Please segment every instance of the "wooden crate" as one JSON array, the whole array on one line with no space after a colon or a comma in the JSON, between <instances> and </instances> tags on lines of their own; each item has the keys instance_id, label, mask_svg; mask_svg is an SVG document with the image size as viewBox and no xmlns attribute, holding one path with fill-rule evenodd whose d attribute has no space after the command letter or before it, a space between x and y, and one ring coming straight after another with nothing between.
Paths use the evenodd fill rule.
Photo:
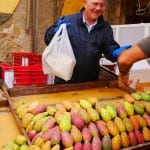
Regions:
<instances>
[{"instance_id":1,"label":"wooden crate","mask_svg":"<svg viewBox=\"0 0 150 150\"><path fill-rule=\"evenodd\" d=\"M28 144L31 145L31 141L28 138L26 131L21 127L21 123L18 117L15 112L14 105L12 99L19 96L30 96L36 94L42 94L49 93L54 94L52 93L58 94L62 92L64 92L64 93L69 91L82 90L91 89L101 87L105 87L118 88L117 83L117 76L112 73L111 73L106 69L101 68L104 72L105 71L107 72L103 74L106 78L101 78L100 80L92 82L80 83L74 84L56 85L37 86L27 87L22 87L18 88L8 89L4 88L7 90L9 98L9 104L13 115L21 132L25 135L28 140ZM129 150L149 150L150 148L150 142L146 142L148 143L140 144L127 148ZM109 97L111 98L98 99L104 101L118 100L124 97L116 98L118 97ZM130 88L126 89L120 89L130 93L135 91L135 90ZM108 76L106 77L106 75L108 72ZM125 150L127 149L123 149L121 150Z\"/></svg>"}]
</instances>

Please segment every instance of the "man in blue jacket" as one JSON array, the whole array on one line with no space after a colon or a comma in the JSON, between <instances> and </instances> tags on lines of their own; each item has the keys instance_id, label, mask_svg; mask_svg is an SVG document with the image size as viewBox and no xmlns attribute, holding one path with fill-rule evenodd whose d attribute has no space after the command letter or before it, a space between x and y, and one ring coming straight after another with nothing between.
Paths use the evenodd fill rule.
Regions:
<instances>
[{"instance_id":1,"label":"man in blue jacket","mask_svg":"<svg viewBox=\"0 0 150 150\"><path fill-rule=\"evenodd\" d=\"M116 61L117 58L114 52L119 52L120 50L122 51L118 43L114 40L113 33L111 26L104 20L103 15L106 5L106 1L104 0L84 0L84 6L80 12L78 13L63 17L59 20L56 23L56 24L48 28L46 31L44 39L47 46L50 42L53 36L59 27L62 23L66 23L68 27L67 28L70 40L74 53L76 60L76 64L71 79L67 82L57 77L55 77L55 81L53 81L57 84L62 83L77 83L82 82L93 81L98 80L99 74L99 60L102 56L102 54L108 59L112 61L112 62Z\"/></svg>"}]
</instances>

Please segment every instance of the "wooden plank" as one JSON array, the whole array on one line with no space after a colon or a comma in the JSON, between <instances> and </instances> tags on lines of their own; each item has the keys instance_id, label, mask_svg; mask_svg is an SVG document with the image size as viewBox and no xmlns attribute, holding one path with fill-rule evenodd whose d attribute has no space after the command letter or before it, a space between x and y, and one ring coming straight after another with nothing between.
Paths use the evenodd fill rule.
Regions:
<instances>
[{"instance_id":1,"label":"wooden plank","mask_svg":"<svg viewBox=\"0 0 150 150\"><path fill-rule=\"evenodd\" d=\"M8 103L8 100L3 100L1 101L0 102L0 107L6 106L10 105Z\"/></svg>"},{"instance_id":2,"label":"wooden plank","mask_svg":"<svg viewBox=\"0 0 150 150\"><path fill-rule=\"evenodd\" d=\"M9 89L8 88L8 92L11 97L27 95L40 94L51 93L62 92L76 90L81 90L93 88L100 87L104 87L109 86L108 82L104 81L97 81L93 82L79 83L70 84L66 84L52 85L37 86L23 87L17 87ZM112 84L111 85L112 87Z\"/></svg>"},{"instance_id":3,"label":"wooden plank","mask_svg":"<svg viewBox=\"0 0 150 150\"><path fill-rule=\"evenodd\" d=\"M19 131L26 137L28 145L31 145L32 144L28 137L26 132L25 129L22 128L20 119L18 117L16 114L15 109L13 103L13 102L10 97L7 91L5 84L3 84L2 87L4 91L6 94L6 96L8 100L10 110L13 116L16 121Z\"/></svg>"}]
</instances>

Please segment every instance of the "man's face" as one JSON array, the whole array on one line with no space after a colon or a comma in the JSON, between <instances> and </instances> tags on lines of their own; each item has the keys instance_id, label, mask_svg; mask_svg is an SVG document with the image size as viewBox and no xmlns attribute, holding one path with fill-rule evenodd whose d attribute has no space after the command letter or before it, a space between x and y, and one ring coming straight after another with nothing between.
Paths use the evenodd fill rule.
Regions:
<instances>
[{"instance_id":1,"label":"man's face","mask_svg":"<svg viewBox=\"0 0 150 150\"><path fill-rule=\"evenodd\" d=\"M85 8L85 12L88 18L92 19L93 20L97 20L99 16L101 16L103 13L105 9L105 0L85 0L84 6Z\"/></svg>"}]
</instances>

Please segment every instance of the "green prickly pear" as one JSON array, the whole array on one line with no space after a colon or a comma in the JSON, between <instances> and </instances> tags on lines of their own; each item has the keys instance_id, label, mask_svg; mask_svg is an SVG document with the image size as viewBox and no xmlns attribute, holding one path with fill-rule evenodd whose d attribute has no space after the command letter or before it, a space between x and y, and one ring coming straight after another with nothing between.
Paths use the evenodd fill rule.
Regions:
<instances>
[{"instance_id":1,"label":"green prickly pear","mask_svg":"<svg viewBox=\"0 0 150 150\"><path fill-rule=\"evenodd\" d=\"M126 111L128 116L134 115L134 108L132 104L126 101L124 103L124 107Z\"/></svg>"},{"instance_id":2,"label":"green prickly pear","mask_svg":"<svg viewBox=\"0 0 150 150\"><path fill-rule=\"evenodd\" d=\"M110 121L111 120L111 116L108 110L104 108L101 108L100 111L101 116L104 121Z\"/></svg>"},{"instance_id":3,"label":"green prickly pear","mask_svg":"<svg viewBox=\"0 0 150 150\"><path fill-rule=\"evenodd\" d=\"M71 122L70 118L66 115L64 115L60 120L60 121L59 125L61 130L64 131L70 131L71 127Z\"/></svg>"}]
</instances>

